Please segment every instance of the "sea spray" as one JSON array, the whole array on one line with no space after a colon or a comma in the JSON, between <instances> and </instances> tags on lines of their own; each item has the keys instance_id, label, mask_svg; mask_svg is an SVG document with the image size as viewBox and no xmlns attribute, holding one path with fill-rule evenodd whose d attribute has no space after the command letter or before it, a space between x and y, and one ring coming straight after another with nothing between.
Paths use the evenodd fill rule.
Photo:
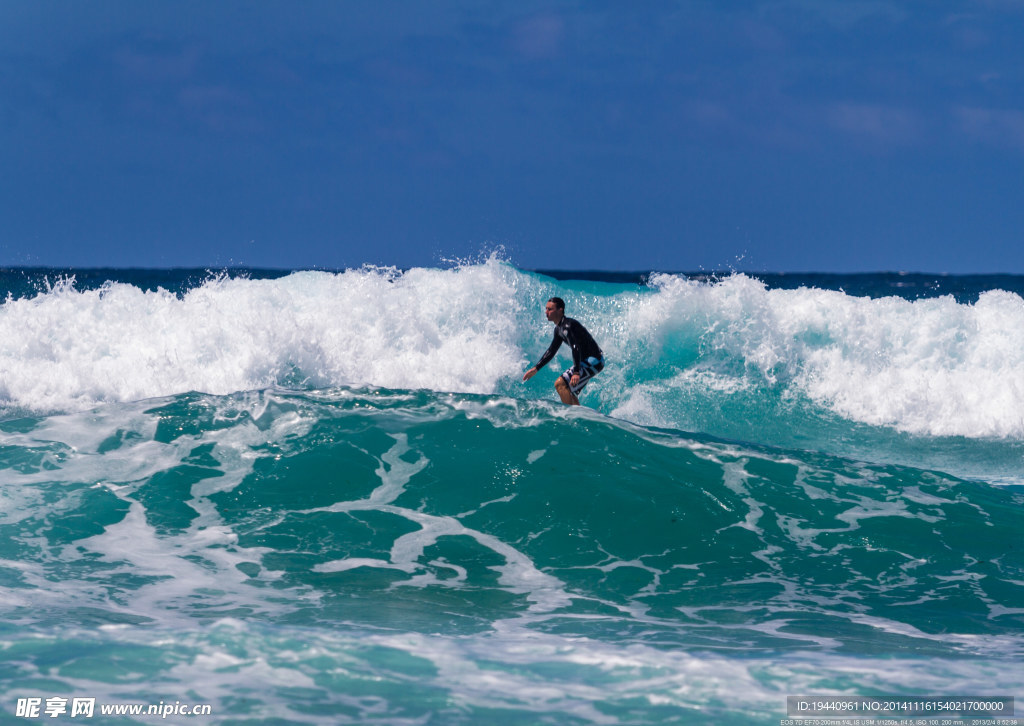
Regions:
<instances>
[{"instance_id":1,"label":"sea spray","mask_svg":"<svg viewBox=\"0 0 1024 726\"><path fill-rule=\"evenodd\" d=\"M701 389L729 395L755 390L760 397L804 401L849 420L915 434L1021 439L1024 434L1024 301L1016 294L997 290L983 293L975 304L958 304L951 296L911 301L896 297L873 299L820 289L772 290L746 275L735 275L713 284L693 282L679 276L657 275L650 281L655 292L627 312L627 382L633 385L623 398L656 390L666 409L659 424L679 425L671 408L679 395L685 400Z\"/></svg>"},{"instance_id":2,"label":"sea spray","mask_svg":"<svg viewBox=\"0 0 1024 726\"><path fill-rule=\"evenodd\" d=\"M160 289L146 292L132 285L111 282L98 289L79 291L67 283L32 297L8 300L0 310L0 364L5 373L0 390L3 405L30 411L78 410L109 401L130 401L194 390L220 394L278 385L305 387L367 383L396 387L485 392L518 370L520 352L514 344L515 319L521 303L515 297L515 271L497 263L450 270L412 270L402 274L390 268L367 268L342 273L300 272L275 280L214 278L179 295Z\"/></svg>"}]
</instances>

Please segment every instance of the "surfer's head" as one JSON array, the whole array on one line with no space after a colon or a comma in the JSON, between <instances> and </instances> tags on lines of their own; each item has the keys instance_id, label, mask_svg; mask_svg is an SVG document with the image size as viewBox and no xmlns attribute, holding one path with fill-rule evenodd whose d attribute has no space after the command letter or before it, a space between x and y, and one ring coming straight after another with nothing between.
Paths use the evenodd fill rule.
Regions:
<instances>
[{"instance_id":1,"label":"surfer's head","mask_svg":"<svg viewBox=\"0 0 1024 726\"><path fill-rule=\"evenodd\" d=\"M558 297L552 297L547 302L545 308L545 312L547 319L557 325L564 316L564 311L565 305L564 300Z\"/></svg>"}]
</instances>

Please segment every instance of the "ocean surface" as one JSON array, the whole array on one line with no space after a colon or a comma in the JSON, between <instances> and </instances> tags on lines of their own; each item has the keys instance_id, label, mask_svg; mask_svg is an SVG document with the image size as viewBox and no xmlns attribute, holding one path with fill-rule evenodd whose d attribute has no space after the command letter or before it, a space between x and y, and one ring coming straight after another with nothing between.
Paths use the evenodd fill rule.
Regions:
<instances>
[{"instance_id":1,"label":"ocean surface","mask_svg":"<svg viewBox=\"0 0 1024 726\"><path fill-rule=\"evenodd\" d=\"M442 269L364 268L344 271L0 270L0 720L5 723L430 724L779 724L791 695L1024 697L1024 276L663 274L535 272L492 258ZM542 304L556 294L604 347L607 364L573 410L558 403L552 382L570 363L566 351L525 385L520 379L552 339ZM208 704L211 716L111 716L99 711L109 704ZM22 718L33 697L45 709L76 698L95 699L95 716Z\"/></svg>"}]
</instances>

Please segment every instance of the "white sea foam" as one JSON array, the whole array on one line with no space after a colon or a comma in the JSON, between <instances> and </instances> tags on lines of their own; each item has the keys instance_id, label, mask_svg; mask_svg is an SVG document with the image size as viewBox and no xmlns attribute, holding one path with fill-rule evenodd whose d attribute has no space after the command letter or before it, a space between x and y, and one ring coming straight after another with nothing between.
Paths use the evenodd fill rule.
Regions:
<instances>
[{"instance_id":1,"label":"white sea foam","mask_svg":"<svg viewBox=\"0 0 1024 726\"><path fill-rule=\"evenodd\" d=\"M100 290L78 291L68 282L33 298L8 300L0 309L0 405L34 411L61 411L87 408L100 403L130 401L191 391L220 394L290 383L321 386L356 384L483 393L493 392L496 381L521 371L521 354L513 341L517 305L511 267L494 262L450 270L416 269L401 274L389 269L368 268L341 273L299 272L277 280L213 279L179 297L167 291L146 292L127 284L109 283Z\"/></svg>"},{"instance_id":2,"label":"white sea foam","mask_svg":"<svg viewBox=\"0 0 1024 726\"><path fill-rule=\"evenodd\" d=\"M873 299L817 289L769 290L758 280L738 274L713 285L662 274L652 279L655 294L637 297L622 313L619 359L628 366L652 368L652 376L633 376L637 384L615 404L615 412L643 423L684 426L689 422L661 412L655 400L667 397L750 395L751 388L804 398L849 420L922 435L1024 438L1024 301L1017 294L996 290L983 293L975 305L961 304L949 297L909 301L894 297ZM668 367L654 371L659 360Z\"/></svg>"},{"instance_id":3,"label":"white sea foam","mask_svg":"<svg viewBox=\"0 0 1024 726\"><path fill-rule=\"evenodd\" d=\"M312 724L366 723L419 724L438 716L465 721L467 713L493 719L494 711L510 712L523 721L610 724L623 722L612 713L630 710L630 723L654 723L660 719L768 723L785 718L787 696L797 694L860 696L866 694L1013 694L1023 674L1018 663L995 657L965 659L873 658L803 652L765 658L754 652L740 658L718 653L614 643L522 629L469 637L353 630L348 628L321 629L311 643L309 630L281 624L269 629L226 617L203 629L162 631L132 627L89 632L69 630L60 634L66 642L88 642L99 651L117 653L129 648L152 647L155 636L165 650L159 671L140 684L104 678L89 669L67 669L56 676L26 658L17 664L26 677L59 679L67 695L87 695L102 703L155 700L151 694L188 695L193 702L214 704L214 714L231 714L242 696L251 719L294 720ZM9 700L21 696L26 686L0 683L0 693Z\"/></svg>"}]
</instances>

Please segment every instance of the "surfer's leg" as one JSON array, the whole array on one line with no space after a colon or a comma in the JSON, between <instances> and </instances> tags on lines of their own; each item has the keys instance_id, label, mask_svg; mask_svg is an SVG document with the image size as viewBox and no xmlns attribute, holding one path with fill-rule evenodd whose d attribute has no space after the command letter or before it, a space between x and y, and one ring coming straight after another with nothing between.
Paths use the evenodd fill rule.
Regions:
<instances>
[{"instance_id":1,"label":"surfer's leg","mask_svg":"<svg viewBox=\"0 0 1024 726\"><path fill-rule=\"evenodd\" d=\"M604 361L600 358L590 357L581 363L579 370L579 378L576 384L572 385L573 368L566 370L556 381L555 385L564 404L580 405L578 397L591 378L604 369Z\"/></svg>"},{"instance_id":2,"label":"surfer's leg","mask_svg":"<svg viewBox=\"0 0 1024 726\"><path fill-rule=\"evenodd\" d=\"M555 387L560 397L562 402L568 405L579 405L579 401L577 397L570 389L568 382L561 376L555 381Z\"/></svg>"}]
</instances>

